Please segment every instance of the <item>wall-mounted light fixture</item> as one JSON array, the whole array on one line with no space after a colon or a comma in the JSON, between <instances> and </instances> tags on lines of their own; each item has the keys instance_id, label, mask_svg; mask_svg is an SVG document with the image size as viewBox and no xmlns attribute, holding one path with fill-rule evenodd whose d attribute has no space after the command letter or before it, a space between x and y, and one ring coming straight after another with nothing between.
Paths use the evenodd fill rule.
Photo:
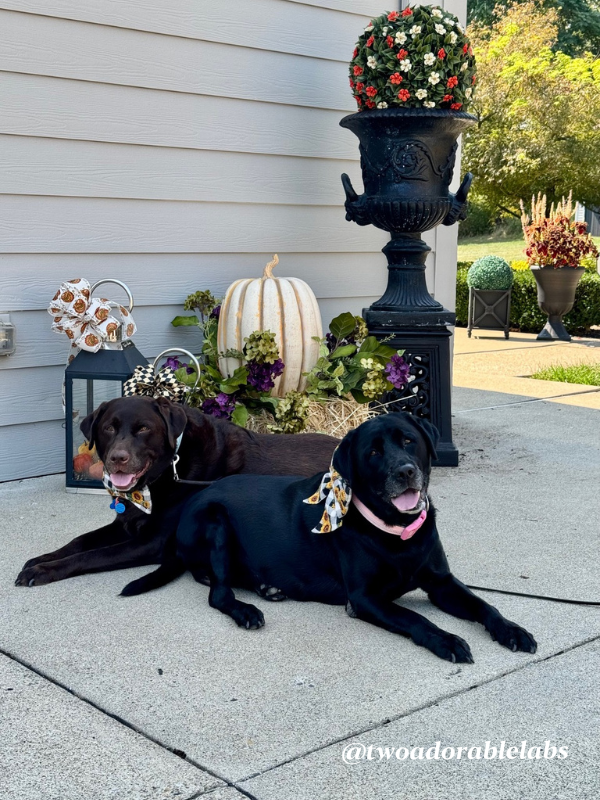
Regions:
<instances>
[{"instance_id":1,"label":"wall-mounted light fixture","mask_svg":"<svg viewBox=\"0 0 600 800\"><path fill-rule=\"evenodd\" d=\"M10 322L10 318L9 314L0 314L0 356L8 356L15 352L15 326Z\"/></svg>"}]
</instances>

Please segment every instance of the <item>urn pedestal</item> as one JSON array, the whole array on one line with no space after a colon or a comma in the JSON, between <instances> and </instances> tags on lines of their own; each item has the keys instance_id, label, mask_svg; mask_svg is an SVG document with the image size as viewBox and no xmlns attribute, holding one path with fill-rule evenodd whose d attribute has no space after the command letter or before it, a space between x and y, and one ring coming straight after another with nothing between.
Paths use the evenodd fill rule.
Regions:
<instances>
[{"instance_id":1,"label":"urn pedestal","mask_svg":"<svg viewBox=\"0 0 600 800\"><path fill-rule=\"evenodd\" d=\"M352 131L359 139L364 193L358 196L346 174L341 177L346 194L346 219L361 225L372 224L391 233L391 241L382 249L388 260L388 284L383 296L362 312L371 333L379 338L386 338L391 346L405 350L405 358L411 367L411 378L405 390L389 393L393 409L406 411L428 419L437 427L441 435L436 466L454 466L458 464L458 451L452 441L451 414L451 389L450 326L455 323L455 315L432 297L427 288L425 276L425 261L431 249L421 238L421 234L441 224L448 225L466 217L466 201L472 178L468 172L455 195L449 192L460 134L476 122L474 116L458 111L414 108L390 108L358 112L342 119L340 125Z\"/></svg>"}]
</instances>

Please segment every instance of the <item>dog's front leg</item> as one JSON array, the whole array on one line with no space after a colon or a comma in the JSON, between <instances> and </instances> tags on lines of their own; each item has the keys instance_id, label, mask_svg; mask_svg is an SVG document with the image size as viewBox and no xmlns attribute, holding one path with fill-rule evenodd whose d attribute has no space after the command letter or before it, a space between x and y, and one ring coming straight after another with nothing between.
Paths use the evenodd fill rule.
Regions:
<instances>
[{"instance_id":1,"label":"dog's front leg","mask_svg":"<svg viewBox=\"0 0 600 800\"><path fill-rule=\"evenodd\" d=\"M450 573L442 576L432 573L420 576L420 586L427 592L432 602L442 610L458 618L481 623L491 635L492 639L511 650L532 653L536 652L537 644L533 636L521 626L504 618L498 610L476 595L466 586Z\"/></svg>"},{"instance_id":2,"label":"dog's front leg","mask_svg":"<svg viewBox=\"0 0 600 800\"><path fill-rule=\"evenodd\" d=\"M54 551L28 560L21 570L26 570L39 564L45 562L57 561L67 557L127 540L127 535L118 517L110 524L84 534L77 537L67 544Z\"/></svg>"},{"instance_id":3,"label":"dog's front leg","mask_svg":"<svg viewBox=\"0 0 600 800\"><path fill-rule=\"evenodd\" d=\"M376 600L367 596L361 591L350 592L349 602L352 609L357 617L390 631L410 638L416 644L428 649L440 658L457 663L474 663L469 646L462 638L441 629L419 614L390 602Z\"/></svg>"}]
</instances>

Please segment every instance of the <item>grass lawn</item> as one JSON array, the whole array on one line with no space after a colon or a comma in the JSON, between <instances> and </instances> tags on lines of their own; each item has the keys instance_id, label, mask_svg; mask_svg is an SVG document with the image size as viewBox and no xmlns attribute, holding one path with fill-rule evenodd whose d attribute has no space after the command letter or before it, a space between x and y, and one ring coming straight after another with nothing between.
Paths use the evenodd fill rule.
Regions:
<instances>
[{"instance_id":1,"label":"grass lawn","mask_svg":"<svg viewBox=\"0 0 600 800\"><path fill-rule=\"evenodd\" d=\"M529 377L536 379L600 386L600 364L578 364L567 366L555 365L544 368L533 374Z\"/></svg>"},{"instance_id":2,"label":"grass lawn","mask_svg":"<svg viewBox=\"0 0 600 800\"><path fill-rule=\"evenodd\" d=\"M472 261L487 255L495 255L503 258L510 262L516 260L525 260L523 238L509 238L508 236L496 233L482 236L458 239L458 261ZM600 249L600 236L593 239Z\"/></svg>"}]
</instances>

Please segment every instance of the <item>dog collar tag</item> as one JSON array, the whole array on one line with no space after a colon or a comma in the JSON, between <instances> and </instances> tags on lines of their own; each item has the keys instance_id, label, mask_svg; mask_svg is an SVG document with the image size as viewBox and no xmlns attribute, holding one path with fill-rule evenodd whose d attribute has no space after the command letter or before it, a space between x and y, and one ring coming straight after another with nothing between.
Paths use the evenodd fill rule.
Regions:
<instances>
[{"instance_id":1,"label":"dog collar tag","mask_svg":"<svg viewBox=\"0 0 600 800\"><path fill-rule=\"evenodd\" d=\"M117 502L117 498L113 498L113 499L110 505L110 508L116 511L116 513L120 514L124 513L126 509L125 505L121 502Z\"/></svg>"}]
</instances>

